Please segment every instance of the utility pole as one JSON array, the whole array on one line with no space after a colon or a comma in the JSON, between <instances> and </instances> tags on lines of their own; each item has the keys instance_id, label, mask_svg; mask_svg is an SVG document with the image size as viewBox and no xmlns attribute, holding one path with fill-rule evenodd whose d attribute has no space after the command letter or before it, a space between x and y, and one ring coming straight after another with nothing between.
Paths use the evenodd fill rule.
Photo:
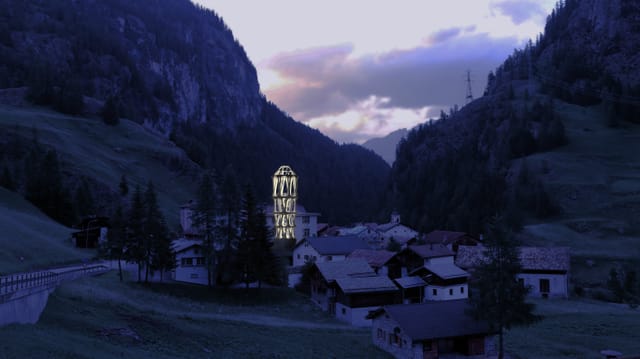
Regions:
<instances>
[{"instance_id":1,"label":"utility pole","mask_svg":"<svg viewBox=\"0 0 640 359\"><path fill-rule=\"evenodd\" d=\"M471 79L470 70L467 70L467 74L466 79L467 85L466 102L467 104L471 102L473 99L471 83Z\"/></svg>"}]
</instances>

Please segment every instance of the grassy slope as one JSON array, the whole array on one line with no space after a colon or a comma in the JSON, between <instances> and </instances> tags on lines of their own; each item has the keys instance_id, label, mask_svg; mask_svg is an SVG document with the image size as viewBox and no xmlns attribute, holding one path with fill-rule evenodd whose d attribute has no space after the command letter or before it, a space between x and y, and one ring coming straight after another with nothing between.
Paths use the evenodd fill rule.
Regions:
<instances>
[{"instance_id":1,"label":"grassy slope","mask_svg":"<svg viewBox=\"0 0 640 359\"><path fill-rule=\"evenodd\" d=\"M546 185L563 210L562 215L545 222L525 225L524 233L529 236L528 245L558 245L571 247L573 259L572 274L575 282L582 284L603 283L611 267L620 264L637 262L640 257L640 202L640 126L627 124L619 128L608 128L600 107L585 108L556 101L556 112L563 120L569 140L568 145L549 152L532 155L527 158L528 165L538 172ZM542 167L546 167L550 170L546 174Z\"/></svg>"},{"instance_id":2,"label":"grassy slope","mask_svg":"<svg viewBox=\"0 0 640 359\"><path fill-rule=\"evenodd\" d=\"M600 351L606 349L614 349L627 355L640 354L640 309L631 309L626 305L580 300L557 301L543 300L536 300L537 312L543 315L545 319L528 328L515 328L508 333L505 338L505 344L508 351L516 354L522 358L531 359L554 358L602 358Z\"/></svg>"},{"instance_id":3,"label":"grassy slope","mask_svg":"<svg viewBox=\"0 0 640 359\"><path fill-rule=\"evenodd\" d=\"M16 193L0 188L0 273L8 273L46 266L51 264L72 261L77 261L84 257L89 257L94 254L74 249L69 241L71 230L53 221Z\"/></svg>"},{"instance_id":4,"label":"grassy slope","mask_svg":"<svg viewBox=\"0 0 640 359\"><path fill-rule=\"evenodd\" d=\"M37 357L60 358L109 358L113 357L136 358L301 358L389 358L386 354L370 344L370 330L356 329L340 324L312 306L306 298L287 289L267 290L259 294L254 291L247 295L241 290L232 294L216 292L205 293L203 288L179 285L175 287L155 286L150 289L131 283L119 283L115 272L101 277L70 283L60 288L52 295L39 323L35 325L11 325L0 329L0 335L3 339L3 355L8 358ZM127 327L139 336L140 340L124 335L101 336L101 330ZM236 318L262 318L263 324L251 324Z\"/></svg>"},{"instance_id":5,"label":"grassy slope","mask_svg":"<svg viewBox=\"0 0 640 359\"><path fill-rule=\"evenodd\" d=\"M0 130L15 133L26 138L32 138L33 129L36 129L39 141L44 144L55 148L68 169L95 179L111 188L116 189L122 174L127 176L131 191L137 183L144 188L148 180L153 180L158 193L159 203L171 228L177 227L179 206L192 197L195 188L192 180L185 176L180 176L169 170L165 164L167 159L174 157L187 160L182 150L161 136L152 133L136 123L124 120L116 127L108 126L98 120L66 116L45 109L35 108L19 108L0 105Z\"/></svg>"}]
</instances>

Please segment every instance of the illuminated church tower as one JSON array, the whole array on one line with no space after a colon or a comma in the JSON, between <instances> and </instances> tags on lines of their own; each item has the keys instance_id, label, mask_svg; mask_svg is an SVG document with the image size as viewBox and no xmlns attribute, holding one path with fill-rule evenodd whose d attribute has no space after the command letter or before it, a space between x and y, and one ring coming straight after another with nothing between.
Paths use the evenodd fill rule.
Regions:
<instances>
[{"instance_id":1,"label":"illuminated church tower","mask_svg":"<svg viewBox=\"0 0 640 359\"><path fill-rule=\"evenodd\" d=\"M274 173L273 180L273 188L274 210L273 209L275 232L275 239L294 239L296 211L297 189L297 176L289 166L282 166Z\"/></svg>"}]
</instances>

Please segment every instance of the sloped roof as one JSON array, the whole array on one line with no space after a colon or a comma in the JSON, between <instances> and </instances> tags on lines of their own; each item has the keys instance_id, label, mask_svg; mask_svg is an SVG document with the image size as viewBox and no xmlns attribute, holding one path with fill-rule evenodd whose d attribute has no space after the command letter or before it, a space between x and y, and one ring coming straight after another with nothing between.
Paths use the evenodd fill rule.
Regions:
<instances>
[{"instance_id":1,"label":"sloped roof","mask_svg":"<svg viewBox=\"0 0 640 359\"><path fill-rule=\"evenodd\" d=\"M469 276L469 273L452 263L439 263L435 265L429 264L424 265L424 268L433 273L437 276L443 279L449 279L467 277Z\"/></svg>"},{"instance_id":2,"label":"sloped roof","mask_svg":"<svg viewBox=\"0 0 640 359\"><path fill-rule=\"evenodd\" d=\"M398 289L388 277L375 275L371 276L349 276L337 278L336 281L337 285L341 288L344 293L348 294L352 293L396 291Z\"/></svg>"},{"instance_id":3,"label":"sloped roof","mask_svg":"<svg viewBox=\"0 0 640 359\"><path fill-rule=\"evenodd\" d=\"M349 254L348 258L360 258L365 260L371 266L375 268L381 267L389 261L396 253L385 250L361 249L356 249L350 254Z\"/></svg>"},{"instance_id":4,"label":"sloped roof","mask_svg":"<svg viewBox=\"0 0 640 359\"><path fill-rule=\"evenodd\" d=\"M568 271L570 267L570 252L568 247L520 247L520 263L524 270L549 270Z\"/></svg>"},{"instance_id":5,"label":"sloped roof","mask_svg":"<svg viewBox=\"0 0 640 359\"><path fill-rule=\"evenodd\" d=\"M424 240L428 243L437 243L448 244L452 242L461 237L467 236L466 232L445 231L441 230L435 230L425 235Z\"/></svg>"},{"instance_id":6,"label":"sloped roof","mask_svg":"<svg viewBox=\"0 0 640 359\"><path fill-rule=\"evenodd\" d=\"M377 230L381 232L385 232L401 224L397 222L388 222L390 223L381 224L377 226Z\"/></svg>"},{"instance_id":7,"label":"sloped roof","mask_svg":"<svg viewBox=\"0 0 640 359\"><path fill-rule=\"evenodd\" d=\"M362 275L375 275L375 273L371 267L362 259L346 259L342 261L335 261L315 263L316 266L326 281L330 282L342 277Z\"/></svg>"},{"instance_id":8,"label":"sloped roof","mask_svg":"<svg viewBox=\"0 0 640 359\"><path fill-rule=\"evenodd\" d=\"M353 227L348 227L340 229L340 234L343 235L357 235L362 233L368 230L367 226L362 225L358 225Z\"/></svg>"},{"instance_id":9,"label":"sloped roof","mask_svg":"<svg viewBox=\"0 0 640 359\"><path fill-rule=\"evenodd\" d=\"M182 239L177 239L179 240L174 240L171 245L174 252L178 253L188 249L194 246L202 246L202 241L198 240Z\"/></svg>"},{"instance_id":10,"label":"sloped roof","mask_svg":"<svg viewBox=\"0 0 640 359\"><path fill-rule=\"evenodd\" d=\"M569 271L570 267L570 252L568 247L519 247L519 258L523 270ZM484 258L485 246L460 246L455 261L456 264L464 269L472 268L480 264Z\"/></svg>"},{"instance_id":11,"label":"sloped roof","mask_svg":"<svg viewBox=\"0 0 640 359\"><path fill-rule=\"evenodd\" d=\"M483 251L485 250L485 247L481 245L476 246L459 246L458 249L455 260L455 264L460 267L466 269L473 268L480 264L484 257Z\"/></svg>"},{"instance_id":12,"label":"sloped roof","mask_svg":"<svg viewBox=\"0 0 640 359\"><path fill-rule=\"evenodd\" d=\"M358 249L364 249L369 248L368 243L362 238L355 236L337 236L333 237L309 237L297 243L294 248L307 241L320 255L347 255Z\"/></svg>"},{"instance_id":13,"label":"sloped roof","mask_svg":"<svg viewBox=\"0 0 640 359\"><path fill-rule=\"evenodd\" d=\"M400 287L404 288L408 288L424 286L427 284L423 279L417 276L405 276L407 277L403 277L395 278L394 280Z\"/></svg>"},{"instance_id":14,"label":"sloped roof","mask_svg":"<svg viewBox=\"0 0 640 359\"><path fill-rule=\"evenodd\" d=\"M453 256L455 253L445 246L441 244L427 244L423 245L412 245L408 246L408 249L419 255L421 257L425 259L430 258Z\"/></svg>"},{"instance_id":15,"label":"sloped roof","mask_svg":"<svg viewBox=\"0 0 640 359\"><path fill-rule=\"evenodd\" d=\"M438 301L414 304L390 305L371 313L368 317L374 318L386 312L398 325L400 330L414 341L456 337L470 335L486 334L491 333L488 323L475 320L465 313L468 301L464 300Z\"/></svg>"}]
</instances>

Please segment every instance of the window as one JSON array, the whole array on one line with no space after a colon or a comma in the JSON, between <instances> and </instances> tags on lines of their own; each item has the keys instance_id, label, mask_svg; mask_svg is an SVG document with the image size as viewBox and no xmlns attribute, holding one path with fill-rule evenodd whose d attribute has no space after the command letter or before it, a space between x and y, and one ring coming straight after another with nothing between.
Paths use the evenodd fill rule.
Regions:
<instances>
[{"instance_id":1,"label":"window","mask_svg":"<svg viewBox=\"0 0 640 359\"><path fill-rule=\"evenodd\" d=\"M342 308L341 311L343 315L346 315L346 308Z\"/></svg>"},{"instance_id":2,"label":"window","mask_svg":"<svg viewBox=\"0 0 640 359\"><path fill-rule=\"evenodd\" d=\"M327 256L327 261L332 261L332 256Z\"/></svg>"},{"instance_id":3,"label":"window","mask_svg":"<svg viewBox=\"0 0 640 359\"><path fill-rule=\"evenodd\" d=\"M182 266L193 266L193 258L182 258L181 263Z\"/></svg>"},{"instance_id":4,"label":"window","mask_svg":"<svg viewBox=\"0 0 640 359\"><path fill-rule=\"evenodd\" d=\"M386 334L382 329L378 328L377 333L377 338L382 340L383 342L386 338Z\"/></svg>"},{"instance_id":5,"label":"window","mask_svg":"<svg viewBox=\"0 0 640 359\"><path fill-rule=\"evenodd\" d=\"M309 224L310 220L309 216L305 216L303 217L302 218L302 223L305 224Z\"/></svg>"},{"instance_id":6,"label":"window","mask_svg":"<svg viewBox=\"0 0 640 359\"><path fill-rule=\"evenodd\" d=\"M310 230L309 228L305 228L304 231L303 237L306 238L310 236Z\"/></svg>"},{"instance_id":7,"label":"window","mask_svg":"<svg viewBox=\"0 0 640 359\"><path fill-rule=\"evenodd\" d=\"M518 278L518 282L521 287L524 287L524 278Z\"/></svg>"},{"instance_id":8,"label":"window","mask_svg":"<svg viewBox=\"0 0 640 359\"><path fill-rule=\"evenodd\" d=\"M464 287L460 287L460 293L464 293Z\"/></svg>"},{"instance_id":9,"label":"window","mask_svg":"<svg viewBox=\"0 0 640 359\"><path fill-rule=\"evenodd\" d=\"M432 342L430 341L424 341L423 344L423 352L426 351L431 351L432 349Z\"/></svg>"},{"instance_id":10,"label":"window","mask_svg":"<svg viewBox=\"0 0 640 359\"><path fill-rule=\"evenodd\" d=\"M199 248L194 248L194 254L197 254L195 255L199 254L200 250L199 252Z\"/></svg>"},{"instance_id":11,"label":"window","mask_svg":"<svg viewBox=\"0 0 640 359\"><path fill-rule=\"evenodd\" d=\"M432 289L432 294L433 296L437 296L437 289Z\"/></svg>"},{"instance_id":12,"label":"window","mask_svg":"<svg viewBox=\"0 0 640 359\"><path fill-rule=\"evenodd\" d=\"M301 258L300 254L297 254L297 259L300 259Z\"/></svg>"},{"instance_id":13,"label":"window","mask_svg":"<svg viewBox=\"0 0 640 359\"><path fill-rule=\"evenodd\" d=\"M548 294L550 291L550 283L549 279L540 279L540 284L539 282L540 288L540 292Z\"/></svg>"},{"instance_id":14,"label":"window","mask_svg":"<svg viewBox=\"0 0 640 359\"><path fill-rule=\"evenodd\" d=\"M205 263L205 258L203 257L200 257L196 258L196 265L201 266L203 266Z\"/></svg>"},{"instance_id":15,"label":"window","mask_svg":"<svg viewBox=\"0 0 640 359\"><path fill-rule=\"evenodd\" d=\"M449 295L452 296L453 294L453 289L449 289Z\"/></svg>"},{"instance_id":16,"label":"window","mask_svg":"<svg viewBox=\"0 0 640 359\"><path fill-rule=\"evenodd\" d=\"M309 260L309 255L304 255L304 260L306 260L304 261Z\"/></svg>"}]
</instances>

